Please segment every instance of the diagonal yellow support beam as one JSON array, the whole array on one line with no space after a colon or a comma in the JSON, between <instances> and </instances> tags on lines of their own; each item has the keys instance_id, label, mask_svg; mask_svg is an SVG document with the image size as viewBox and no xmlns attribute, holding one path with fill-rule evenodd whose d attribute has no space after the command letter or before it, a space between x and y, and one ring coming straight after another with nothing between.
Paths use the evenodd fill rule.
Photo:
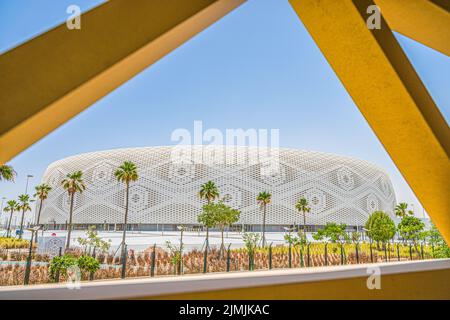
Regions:
<instances>
[{"instance_id":1,"label":"diagonal yellow support beam","mask_svg":"<svg viewBox=\"0 0 450 320\"><path fill-rule=\"evenodd\" d=\"M391 29L449 56L450 56L450 0L444 0L374 0L379 7L383 16Z\"/></svg>"},{"instance_id":2,"label":"diagonal yellow support beam","mask_svg":"<svg viewBox=\"0 0 450 320\"><path fill-rule=\"evenodd\" d=\"M246 0L171 0L159 1L137 0L111 0L82 15L81 20L81 30L70 30L63 24L5 53L0 56L0 163L4 163L19 153L149 66L222 17Z\"/></svg>"},{"instance_id":3,"label":"diagonal yellow support beam","mask_svg":"<svg viewBox=\"0 0 450 320\"><path fill-rule=\"evenodd\" d=\"M445 238L450 244L450 129L384 20L380 30L369 30L366 25L367 7L375 3L367 0L289 0L292 6L373 130Z\"/></svg>"}]
</instances>

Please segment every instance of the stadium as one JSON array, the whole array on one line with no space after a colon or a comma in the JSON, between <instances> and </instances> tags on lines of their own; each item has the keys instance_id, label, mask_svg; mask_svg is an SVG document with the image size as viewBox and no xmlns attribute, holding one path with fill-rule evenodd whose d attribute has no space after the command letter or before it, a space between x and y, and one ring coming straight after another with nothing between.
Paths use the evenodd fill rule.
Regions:
<instances>
[{"instance_id":1,"label":"stadium","mask_svg":"<svg viewBox=\"0 0 450 320\"><path fill-rule=\"evenodd\" d=\"M198 226L197 217L206 202L198 197L200 186L211 179L219 188L220 196L228 205L241 211L240 221L233 227L256 231L260 230L262 212L256 201L257 193L268 190L272 195L272 201L267 210L267 231L282 231L283 227L302 224L302 214L295 210L295 203L302 197L307 199L311 210L307 217L307 228L312 231L328 222L345 223L351 228L364 225L369 214L377 210L382 210L392 215L396 201L393 186L388 176L381 168L363 160L326 153L283 148L262 148L239 146L160 146L109 150L76 155L49 164L42 181L54 188L44 203L40 223L56 226L68 222L69 200L67 192L61 187L61 181L67 174L78 170L82 171L86 190L75 197L73 219L75 228L84 228L88 225L95 225L100 228L121 230L124 217L125 205L124 184L117 181L114 176L115 169L125 161L133 161L138 167L139 179L131 184L130 197L129 228L145 230L174 230L181 224L194 228Z\"/></svg>"}]
</instances>

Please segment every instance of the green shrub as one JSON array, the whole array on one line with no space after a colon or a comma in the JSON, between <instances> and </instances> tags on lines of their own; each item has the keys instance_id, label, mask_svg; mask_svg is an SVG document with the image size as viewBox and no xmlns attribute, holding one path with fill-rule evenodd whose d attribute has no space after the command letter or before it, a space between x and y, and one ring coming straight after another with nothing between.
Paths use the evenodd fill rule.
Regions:
<instances>
[{"instance_id":1,"label":"green shrub","mask_svg":"<svg viewBox=\"0 0 450 320\"><path fill-rule=\"evenodd\" d=\"M382 211L374 211L369 217L364 227L368 230L367 234L373 241L385 243L389 242L395 235L396 229L394 221L389 217L389 215Z\"/></svg>"},{"instance_id":2,"label":"green shrub","mask_svg":"<svg viewBox=\"0 0 450 320\"><path fill-rule=\"evenodd\" d=\"M55 256L51 261L49 267L49 275L50 279L54 281L57 280L56 276L59 271L59 274L65 276L68 268L72 266L76 266L77 264L77 259L70 255L66 254L62 256Z\"/></svg>"},{"instance_id":3,"label":"green shrub","mask_svg":"<svg viewBox=\"0 0 450 320\"><path fill-rule=\"evenodd\" d=\"M98 260L91 256L85 255L82 256L77 259L77 264L81 271L84 272L90 273L94 273L100 268L100 264Z\"/></svg>"},{"instance_id":4,"label":"green shrub","mask_svg":"<svg viewBox=\"0 0 450 320\"><path fill-rule=\"evenodd\" d=\"M77 258L70 254L66 254L62 256L57 256L52 259L49 266L49 276L51 280L55 281L57 273L59 272L61 276L67 276L67 270L69 267L76 266L80 269L81 272L91 274L95 273L100 267L100 262L92 256L84 255Z\"/></svg>"}]
</instances>

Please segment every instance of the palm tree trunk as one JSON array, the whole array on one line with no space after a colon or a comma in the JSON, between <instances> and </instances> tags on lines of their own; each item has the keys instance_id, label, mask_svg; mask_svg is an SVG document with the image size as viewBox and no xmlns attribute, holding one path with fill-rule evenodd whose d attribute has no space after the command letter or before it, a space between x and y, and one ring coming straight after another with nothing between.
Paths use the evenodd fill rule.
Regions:
<instances>
[{"instance_id":1,"label":"palm tree trunk","mask_svg":"<svg viewBox=\"0 0 450 320\"><path fill-rule=\"evenodd\" d=\"M71 203L70 204L69 219L67 241L66 245L66 249L68 249L70 246L71 235L72 227L73 208L74 202L74 194L76 193L71 193L70 198Z\"/></svg>"},{"instance_id":2,"label":"palm tree trunk","mask_svg":"<svg viewBox=\"0 0 450 320\"><path fill-rule=\"evenodd\" d=\"M220 256L222 257L224 253L225 249L224 242L224 227L221 227L221 241Z\"/></svg>"},{"instance_id":3,"label":"palm tree trunk","mask_svg":"<svg viewBox=\"0 0 450 320\"><path fill-rule=\"evenodd\" d=\"M43 200L41 199L39 208L38 213L36 224L37 225L39 225L41 212L43 203Z\"/></svg>"},{"instance_id":4,"label":"palm tree trunk","mask_svg":"<svg viewBox=\"0 0 450 320\"><path fill-rule=\"evenodd\" d=\"M127 227L128 212L129 206L129 182L126 182L126 194L125 203L126 207L125 208L124 227L123 232L122 241L121 245L122 247L121 251L122 253L121 257L123 257L125 247L125 243Z\"/></svg>"},{"instance_id":5,"label":"palm tree trunk","mask_svg":"<svg viewBox=\"0 0 450 320\"><path fill-rule=\"evenodd\" d=\"M210 227L206 226L206 240L205 244L207 249L209 249L209 228ZM208 197L207 199L207 203L208 205L212 202L211 201Z\"/></svg>"},{"instance_id":6,"label":"palm tree trunk","mask_svg":"<svg viewBox=\"0 0 450 320\"><path fill-rule=\"evenodd\" d=\"M303 230L305 233L306 235L306 218L305 211L303 211Z\"/></svg>"},{"instance_id":7,"label":"palm tree trunk","mask_svg":"<svg viewBox=\"0 0 450 320\"><path fill-rule=\"evenodd\" d=\"M37 218L36 225L39 225L41 212L42 208L42 205L43 201L41 198L40 202L38 214ZM36 244L38 240L38 233L36 230L35 240Z\"/></svg>"},{"instance_id":8,"label":"palm tree trunk","mask_svg":"<svg viewBox=\"0 0 450 320\"><path fill-rule=\"evenodd\" d=\"M413 244L415 249L419 256L420 256L420 252L419 247L416 241L417 240L413 240Z\"/></svg>"},{"instance_id":9,"label":"palm tree trunk","mask_svg":"<svg viewBox=\"0 0 450 320\"><path fill-rule=\"evenodd\" d=\"M22 213L20 227L20 232L19 239L22 239L23 228L23 224L24 218L25 209L22 209Z\"/></svg>"},{"instance_id":10,"label":"palm tree trunk","mask_svg":"<svg viewBox=\"0 0 450 320\"><path fill-rule=\"evenodd\" d=\"M7 237L10 237L11 233L11 223L14 211L12 211L10 215L9 221L8 224L7 233Z\"/></svg>"},{"instance_id":11,"label":"palm tree trunk","mask_svg":"<svg viewBox=\"0 0 450 320\"><path fill-rule=\"evenodd\" d=\"M264 205L263 210L263 222L262 239L262 245L264 248L266 244L265 233L266 217L266 205Z\"/></svg>"}]
</instances>

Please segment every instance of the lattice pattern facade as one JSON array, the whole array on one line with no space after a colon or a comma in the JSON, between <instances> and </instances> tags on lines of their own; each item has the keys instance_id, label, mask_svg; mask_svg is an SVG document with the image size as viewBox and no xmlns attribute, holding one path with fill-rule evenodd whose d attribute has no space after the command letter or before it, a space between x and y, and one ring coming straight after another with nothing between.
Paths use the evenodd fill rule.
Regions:
<instances>
[{"instance_id":1,"label":"lattice pattern facade","mask_svg":"<svg viewBox=\"0 0 450 320\"><path fill-rule=\"evenodd\" d=\"M208 180L214 181L230 206L241 210L240 224L257 225L261 223L261 211L256 202L256 195L262 191L272 192L272 203L268 206L267 225L288 225L302 222L302 216L294 207L297 200L304 196L308 201L312 210L307 216L307 225L323 225L329 222L345 223L349 225L363 225L370 213L376 210L383 210L391 214L396 203L394 190L388 175L380 168L362 160L323 153L281 148L277 150L279 166L275 172L267 173L266 166L258 157L258 149L250 147L188 146L192 156L189 161L173 162L174 147L156 147L121 149L82 154L51 163L43 177L43 182L49 183L53 188L42 212L42 223L63 223L68 219L69 201L67 193L61 188L61 181L67 173L82 169L87 190L76 196L74 207L74 224L122 223L125 209L124 185L115 180L114 171L124 161L132 161L137 165L140 178L131 185L129 222L147 224L196 224L203 202L197 197L200 186ZM227 155L232 154L233 161L210 161L214 154L222 154L223 149Z\"/></svg>"}]
</instances>

